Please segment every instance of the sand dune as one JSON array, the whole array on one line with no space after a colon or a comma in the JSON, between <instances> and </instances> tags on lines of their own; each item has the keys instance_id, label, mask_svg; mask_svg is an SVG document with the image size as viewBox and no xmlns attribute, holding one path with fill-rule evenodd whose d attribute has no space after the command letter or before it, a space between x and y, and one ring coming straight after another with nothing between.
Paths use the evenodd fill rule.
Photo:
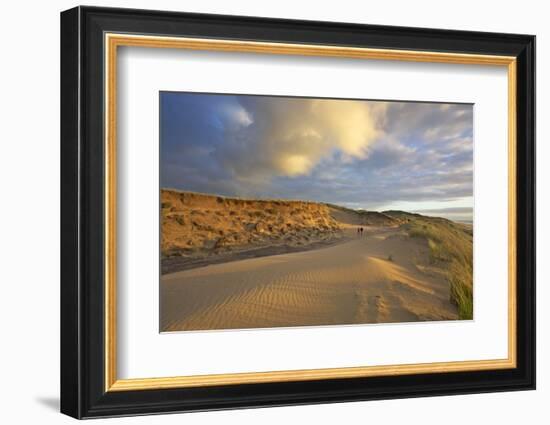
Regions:
<instances>
[{"instance_id":1,"label":"sand dune","mask_svg":"<svg viewBox=\"0 0 550 425\"><path fill-rule=\"evenodd\" d=\"M333 205L313 202L281 200L250 200L163 189L161 193L162 221L162 274L224 262L290 252L305 251L346 241L345 229L351 226L397 226L401 221L382 213L353 210Z\"/></svg>"},{"instance_id":2,"label":"sand dune","mask_svg":"<svg viewBox=\"0 0 550 425\"><path fill-rule=\"evenodd\" d=\"M333 246L307 251L247 259L197 268L163 275L161 279L161 331L224 329L394 322L457 319L457 307L450 302L449 284L442 271L430 265L428 241L409 237L400 228L365 226L367 233L361 238L357 237L354 222L337 225L347 241ZM350 221L340 216L341 221Z\"/></svg>"}]
</instances>

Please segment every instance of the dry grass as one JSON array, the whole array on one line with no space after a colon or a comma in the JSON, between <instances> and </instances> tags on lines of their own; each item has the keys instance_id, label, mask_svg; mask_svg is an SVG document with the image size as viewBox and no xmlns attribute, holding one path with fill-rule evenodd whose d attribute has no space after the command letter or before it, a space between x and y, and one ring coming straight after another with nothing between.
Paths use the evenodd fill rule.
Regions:
<instances>
[{"instance_id":1,"label":"dry grass","mask_svg":"<svg viewBox=\"0 0 550 425\"><path fill-rule=\"evenodd\" d=\"M215 255L237 249L247 249L284 244L291 246L300 246L341 237L342 233L339 224L331 217L329 207L323 204L299 201L265 200L250 200L163 189L161 195L162 239L161 245L163 258L172 257L190 257Z\"/></svg>"},{"instance_id":2,"label":"dry grass","mask_svg":"<svg viewBox=\"0 0 550 425\"><path fill-rule=\"evenodd\" d=\"M469 320L473 319L473 241L471 228L445 219L417 216L411 216L405 227L410 237L416 237L425 238L428 242L432 261L443 268L446 272L450 287L451 300L458 306L460 320Z\"/></svg>"}]
</instances>

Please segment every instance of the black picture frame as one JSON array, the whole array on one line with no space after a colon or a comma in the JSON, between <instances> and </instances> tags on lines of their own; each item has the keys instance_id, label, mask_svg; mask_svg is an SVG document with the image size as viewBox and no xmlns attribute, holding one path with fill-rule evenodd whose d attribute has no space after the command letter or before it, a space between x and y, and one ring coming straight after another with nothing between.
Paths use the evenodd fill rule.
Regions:
<instances>
[{"instance_id":1,"label":"black picture frame","mask_svg":"<svg viewBox=\"0 0 550 425\"><path fill-rule=\"evenodd\" d=\"M535 389L535 37L531 35L474 32L229 16L109 8L77 7L61 13L61 412L76 418L81 418L306 404ZM104 293L104 146L104 36L106 32L130 33L339 46L514 56L517 60L517 366L512 369L288 382L110 392L105 392Z\"/></svg>"}]
</instances>

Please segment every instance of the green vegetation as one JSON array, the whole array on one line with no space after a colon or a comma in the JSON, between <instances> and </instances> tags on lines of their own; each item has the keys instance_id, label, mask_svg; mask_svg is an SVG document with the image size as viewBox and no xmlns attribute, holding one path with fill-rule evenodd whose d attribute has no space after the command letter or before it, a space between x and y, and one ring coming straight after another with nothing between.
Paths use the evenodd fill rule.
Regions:
<instances>
[{"instance_id":1,"label":"green vegetation","mask_svg":"<svg viewBox=\"0 0 550 425\"><path fill-rule=\"evenodd\" d=\"M450 288L451 301L458 305L459 319L473 319L473 241L471 228L442 218L425 217L411 214L406 217L404 226L410 237L418 237L427 239L432 261L446 270Z\"/></svg>"}]
</instances>

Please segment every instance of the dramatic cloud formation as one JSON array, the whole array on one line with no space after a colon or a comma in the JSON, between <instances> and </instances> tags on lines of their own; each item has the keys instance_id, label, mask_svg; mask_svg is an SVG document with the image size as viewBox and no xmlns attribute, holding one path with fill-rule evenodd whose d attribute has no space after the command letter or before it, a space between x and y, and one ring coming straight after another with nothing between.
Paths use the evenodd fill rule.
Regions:
<instances>
[{"instance_id":1,"label":"dramatic cloud formation","mask_svg":"<svg viewBox=\"0 0 550 425\"><path fill-rule=\"evenodd\" d=\"M319 163L335 154L340 154L345 162L356 158L361 159L367 157L369 145L381 135L380 120L385 109L385 104L377 104L336 100L251 97L241 97L236 99L239 105L233 105L235 120L230 120L225 124L223 135L225 143L220 147L220 157L225 167L233 173L233 177L242 181L258 180L262 182L269 182L274 177L282 176L293 177L309 175Z\"/></svg>"},{"instance_id":2,"label":"dramatic cloud formation","mask_svg":"<svg viewBox=\"0 0 550 425\"><path fill-rule=\"evenodd\" d=\"M259 96L217 95L161 92L161 185L165 187L243 197L306 199L337 203L359 208L382 209L398 206L411 210L442 210L446 208L471 208L473 177L473 109L471 105L294 98Z\"/></svg>"}]
</instances>

